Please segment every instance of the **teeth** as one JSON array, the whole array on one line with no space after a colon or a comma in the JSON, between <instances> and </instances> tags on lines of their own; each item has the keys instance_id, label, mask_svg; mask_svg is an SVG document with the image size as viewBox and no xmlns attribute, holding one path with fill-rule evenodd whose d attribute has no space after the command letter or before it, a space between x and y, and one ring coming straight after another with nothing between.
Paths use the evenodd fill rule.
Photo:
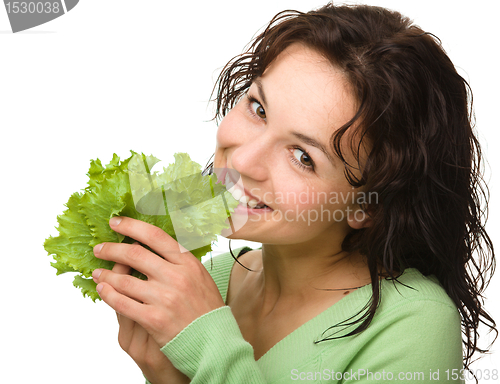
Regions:
<instances>
[{"instance_id":1,"label":"teeth","mask_svg":"<svg viewBox=\"0 0 500 384\"><path fill-rule=\"evenodd\" d=\"M243 194L243 193L240 189L236 189L235 186L234 186L227 190L232 194L232 195L234 199L239 201L241 204L246 205L251 208L262 208L266 207L264 203L260 203L255 199L249 197Z\"/></svg>"},{"instance_id":2,"label":"teeth","mask_svg":"<svg viewBox=\"0 0 500 384\"><path fill-rule=\"evenodd\" d=\"M231 191L230 192L235 200L240 200L240 199L243 195L242 191L238 189L233 189L235 190Z\"/></svg>"},{"instance_id":3,"label":"teeth","mask_svg":"<svg viewBox=\"0 0 500 384\"><path fill-rule=\"evenodd\" d=\"M242 203L244 205L246 205L249 201L251 199L247 196L241 196L243 197L239 197L241 198L237 200L241 201L239 202Z\"/></svg>"},{"instance_id":4,"label":"teeth","mask_svg":"<svg viewBox=\"0 0 500 384\"><path fill-rule=\"evenodd\" d=\"M252 208L255 208L257 206L258 202L257 200L253 199L252 199L248 201L247 204L249 206Z\"/></svg>"}]
</instances>

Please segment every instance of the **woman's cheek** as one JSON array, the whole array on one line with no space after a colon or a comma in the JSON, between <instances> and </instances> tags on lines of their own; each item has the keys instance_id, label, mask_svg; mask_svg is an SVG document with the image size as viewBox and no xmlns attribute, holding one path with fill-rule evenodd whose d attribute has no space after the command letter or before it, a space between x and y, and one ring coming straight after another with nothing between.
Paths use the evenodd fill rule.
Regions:
<instances>
[{"instance_id":1,"label":"woman's cheek","mask_svg":"<svg viewBox=\"0 0 500 384\"><path fill-rule=\"evenodd\" d=\"M308 211L313 210L317 207L313 199L314 196L312 191L307 189L295 189L291 186L282 189L287 192L281 193L278 199L281 206L287 211L291 212Z\"/></svg>"},{"instance_id":2,"label":"woman's cheek","mask_svg":"<svg viewBox=\"0 0 500 384\"><path fill-rule=\"evenodd\" d=\"M319 192L315 188L299 189L294 189L291 185L283 188L283 191L288 191L277 195L277 202L283 215L290 221L306 221L309 225L320 222L345 221L347 218L349 204L344 203L346 197L338 197L343 196L343 192L337 191L328 193L323 190Z\"/></svg>"}]
</instances>

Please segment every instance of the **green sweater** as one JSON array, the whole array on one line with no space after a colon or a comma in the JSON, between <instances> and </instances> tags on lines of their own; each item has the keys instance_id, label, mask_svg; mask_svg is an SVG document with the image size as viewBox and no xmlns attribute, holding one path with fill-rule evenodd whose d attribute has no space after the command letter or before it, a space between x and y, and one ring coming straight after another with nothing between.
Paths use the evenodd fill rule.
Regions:
<instances>
[{"instance_id":1,"label":"green sweater","mask_svg":"<svg viewBox=\"0 0 500 384\"><path fill-rule=\"evenodd\" d=\"M357 335L318 343L313 343L341 329L339 335L353 329L348 327L332 329L323 334L327 329L355 315L364 308L371 296L371 285L365 286L354 291L294 331L276 344L264 355L255 362L252 346L244 340L229 306L218 308L196 319L161 349L177 368L189 377L192 384L254 384L269 383L278 384L302 382L327 383L378 383L392 381L427 383L464 382L452 379L461 374L462 364L462 350L460 317L456 307L434 277L424 277L417 269L407 269L398 280L405 285L386 280L381 281L381 303L371 324L366 330ZM218 287L225 302L230 273L235 260L227 253L215 257L204 263Z\"/></svg>"}]
</instances>

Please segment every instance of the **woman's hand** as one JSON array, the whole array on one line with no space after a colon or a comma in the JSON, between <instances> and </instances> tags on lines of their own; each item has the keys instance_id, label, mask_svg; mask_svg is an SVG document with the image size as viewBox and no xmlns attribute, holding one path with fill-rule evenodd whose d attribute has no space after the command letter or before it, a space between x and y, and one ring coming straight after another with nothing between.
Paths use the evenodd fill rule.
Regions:
<instances>
[{"instance_id":1,"label":"woman's hand","mask_svg":"<svg viewBox=\"0 0 500 384\"><path fill-rule=\"evenodd\" d=\"M93 274L101 298L117 312L120 320L120 339L129 351L159 349L169 342L183 329L200 316L225 305L215 283L203 265L190 252L181 252L179 244L160 228L134 219L124 217L110 219L110 225L113 230L136 240L150 247L158 256L138 244L108 243L97 245L94 249L95 256L101 259L113 261L121 265L111 271L103 269L95 270ZM144 281L124 273L124 266L129 266L146 275L148 280ZM154 361L155 355L149 355ZM137 348L135 343L142 346Z\"/></svg>"},{"instance_id":2,"label":"woman's hand","mask_svg":"<svg viewBox=\"0 0 500 384\"><path fill-rule=\"evenodd\" d=\"M186 384L190 382L189 378L175 368L165 355L161 351L156 342L142 326L136 322L116 312L120 328L119 329L118 341L122 349L134 360L141 370L146 378L153 384ZM116 263L113 269L114 273L129 275L131 267Z\"/></svg>"}]
</instances>

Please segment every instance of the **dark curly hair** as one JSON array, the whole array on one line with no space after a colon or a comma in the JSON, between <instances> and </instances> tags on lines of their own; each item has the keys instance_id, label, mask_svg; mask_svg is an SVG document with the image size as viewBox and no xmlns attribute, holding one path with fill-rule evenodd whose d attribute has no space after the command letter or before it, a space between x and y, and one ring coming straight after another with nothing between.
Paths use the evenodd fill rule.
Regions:
<instances>
[{"instance_id":1,"label":"dark curly hair","mask_svg":"<svg viewBox=\"0 0 500 384\"><path fill-rule=\"evenodd\" d=\"M378 193L378 204L367 204L363 207L374 222L370 227L351 231L342 244L344 251L359 251L366 256L372 283L372 298L357 326L348 336L361 332L369 326L380 301L379 269L380 265L395 279L405 268L416 268L424 275L435 275L457 307L461 315L464 347L464 366L468 368L474 352L488 352L478 346L478 326L481 322L498 334L494 320L483 308L483 294L495 269L493 246L484 226L489 195L482 177L481 149L473 128L472 95L469 85L458 73L436 37L425 32L400 13L373 6L336 6L329 4L312 12L284 11L275 16L264 31L255 38L244 53L233 58L222 71L215 86L216 119L223 118L250 86L289 45L299 42L318 51L344 72L351 85L359 107L354 117L332 135L332 151L345 163L345 175L351 185ZM357 164L348 164L340 142L347 137L359 137L370 142L367 158L360 161L360 141L349 140L348 148L355 156Z\"/></svg>"}]
</instances>

